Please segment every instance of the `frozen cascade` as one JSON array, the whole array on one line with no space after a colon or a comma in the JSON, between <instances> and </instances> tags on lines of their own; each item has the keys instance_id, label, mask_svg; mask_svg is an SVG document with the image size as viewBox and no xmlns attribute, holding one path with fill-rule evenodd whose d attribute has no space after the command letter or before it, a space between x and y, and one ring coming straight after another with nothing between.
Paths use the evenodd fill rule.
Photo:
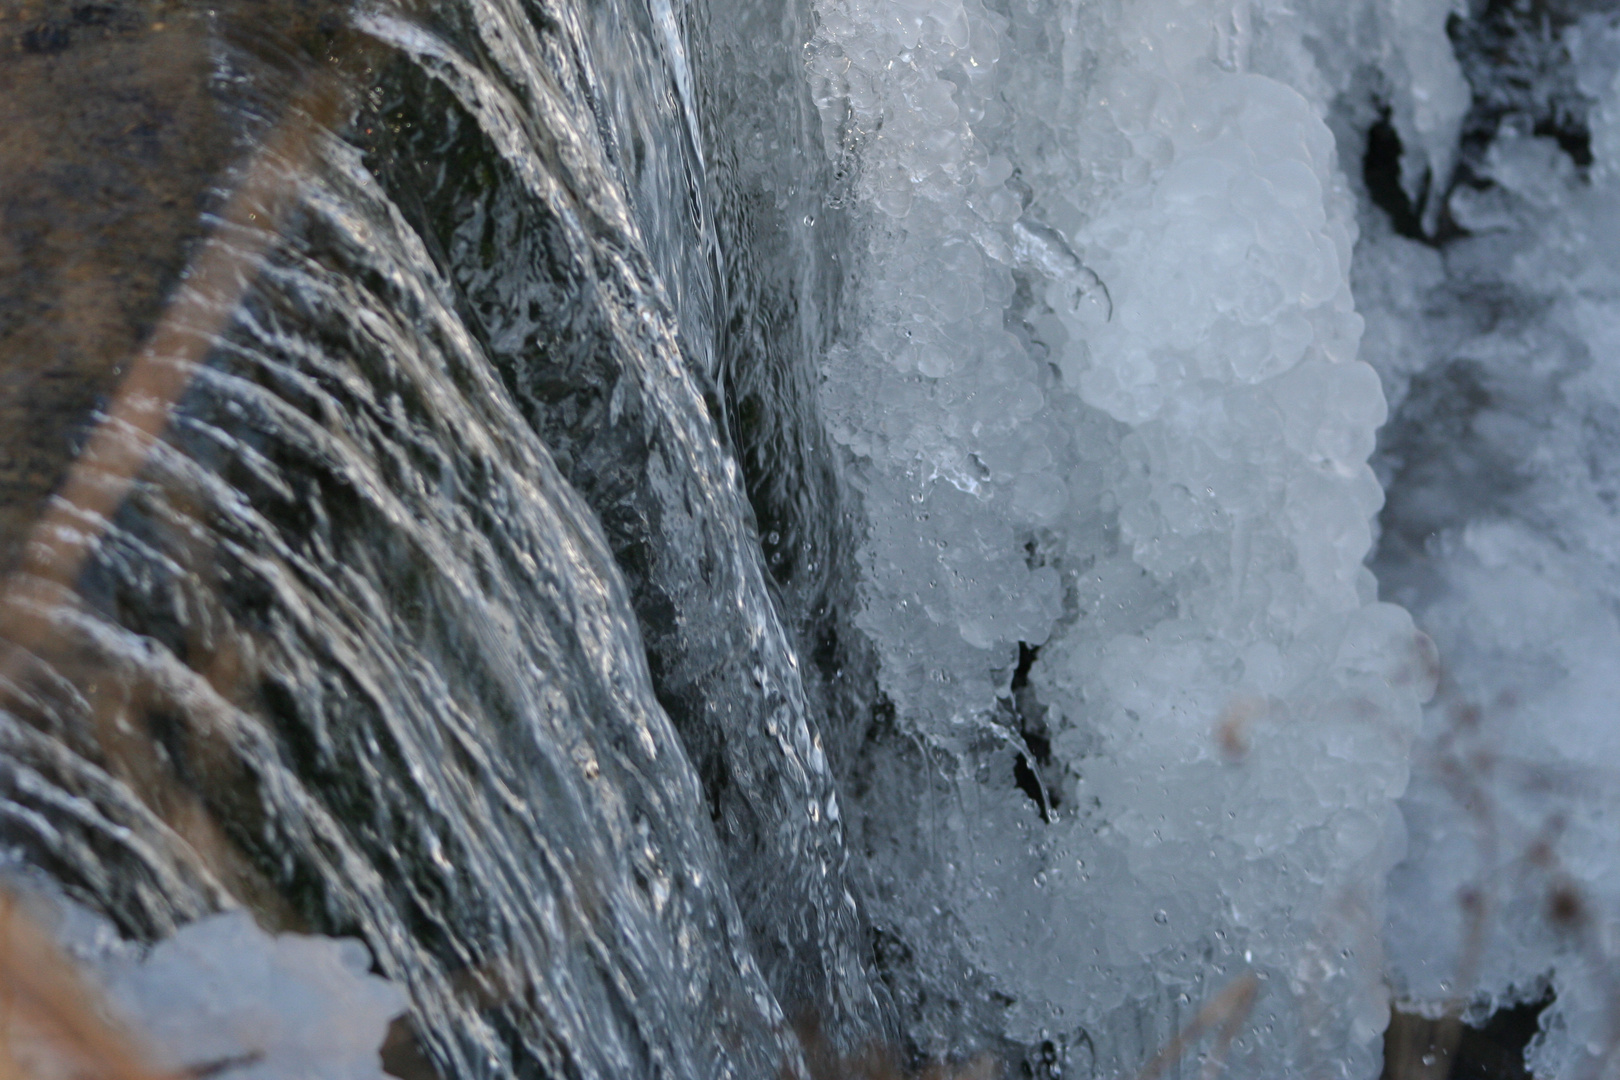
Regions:
<instances>
[{"instance_id":1,"label":"frozen cascade","mask_svg":"<svg viewBox=\"0 0 1620 1080\"><path fill-rule=\"evenodd\" d=\"M811 50L829 153L849 164L851 197L870 210L861 330L824 369L824 402L836 437L853 455L869 518L863 620L883 656L882 686L904 735L939 774L928 790L874 800L862 841L875 852L879 922L905 943L959 930L965 955L1008 1003L1002 1016L979 1019L1020 1044L1046 1039L1088 1056L1104 1073L1139 1066L1186 1016L1247 967L1270 982L1253 1039L1239 1040L1244 1075L1289 1075L1329 1063L1336 1075L1372 1075L1385 1018L1378 931L1383 920L1382 876L1399 853L1394 807L1407 782L1407 753L1438 671L1432 647L1401 608L1376 602L1376 584L1362 565L1383 495L1368 463L1385 401L1374 369L1356 358L1362 329L1350 289L1354 204L1325 121L1342 70L1323 70L1311 60L1328 21L1263 5L825 2ZM1425 47L1444 46L1445 5L1366 6L1358 17L1404 49L1383 49L1389 69L1423 70L1449 97L1420 88L1400 119L1415 147L1430 135L1440 169L1468 98L1423 65ZM948 965L918 973L917 1026L942 1039L955 1022ZM883 875L898 866L939 889L916 896Z\"/></svg>"},{"instance_id":2,"label":"frozen cascade","mask_svg":"<svg viewBox=\"0 0 1620 1080\"><path fill-rule=\"evenodd\" d=\"M323 1038L330 1075L375 1076L372 1048L405 996L411 1033L443 1077L803 1076L795 1019L813 1019L835 1053L887 1039L922 1058L989 1052L1036 1077L1133 1075L1211 1002L1239 1021L1199 1049L1234 1075L1375 1077L1390 1001L1427 1014L1556 998L1534 1052L1541 1076L1576 1076L1613 1048L1610 940L1620 878L1603 826L1615 817L1610 657L1620 644L1612 455L1620 448L1620 332L1620 22L1584 0L1521 4L1410 0L645 0L304 5L287 40L261 41L252 3L169 3L166 31L244 146L265 135L286 103L286 54L347 40L367 81L346 119L317 138L279 229L116 515L71 519L96 550L77 580L32 592L56 647L0 654L0 885L73 897L61 935L92 934L106 955L79 951L108 994L179 1064L234 1052L221 1031L165 1023L211 1005L282 1034L261 1075L310 1075L298 1047ZM19 31L7 75L151 32L144 0L110 0ZM1371 177L1377 138L1403 150L1390 176ZM0 559L19 542L6 486Z\"/></svg>"}]
</instances>

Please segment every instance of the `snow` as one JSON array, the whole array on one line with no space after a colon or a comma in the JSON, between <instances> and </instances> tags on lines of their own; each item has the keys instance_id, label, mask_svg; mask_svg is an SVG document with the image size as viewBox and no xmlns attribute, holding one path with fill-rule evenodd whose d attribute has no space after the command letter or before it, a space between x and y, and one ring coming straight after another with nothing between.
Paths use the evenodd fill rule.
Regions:
<instances>
[{"instance_id":1,"label":"snow","mask_svg":"<svg viewBox=\"0 0 1620 1080\"><path fill-rule=\"evenodd\" d=\"M1620 911L1620 866L1614 858L1612 825L1620 800L1611 765L1620 746L1613 716L1620 648L1620 536L1615 475L1620 429L1620 262L1615 255L1620 213L1620 156L1611 125L1620 105L1620 31L1613 16L1588 15L1546 42L1591 101L1592 164L1583 170L1553 138L1535 136L1533 115L1509 108L1475 169L1474 181L1453 191L1447 209L1469 233L1435 252L1386 231L1366 239L1358 284L1397 412L1381 466L1390 484L1391 508L1376 567L1390 597L1406 605L1438 643L1446 672L1415 756L1413 785L1403 804L1411 853L1391 878L1390 953L1397 991L1429 1009L1459 994L1478 1018L1503 1005L1557 995L1532 1056L1539 1076L1580 1076L1613 1049L1615 920Z\"/></svg>"},{"instance_id":2,"label":"snow","mask_svg":"<svg viewBox=\"0 0 1620 1080\"><path fill-rule=\"evenodd\" d=\"M176 1075L218 1073L242 1080L382 1080L379 1050L392 1020L406 1011L407 999L402 987L370 973L372 955L360 940L263 931L245 910L235 909L194 921L147 949L125 942L111 923L30 875L8 879L8 903L14 891L32 917L53 937L117 1029L130 1033L146 1066ZM49 1044L27 1047L33 1075L53 1076Z\"/></svg>"}]
</instances>

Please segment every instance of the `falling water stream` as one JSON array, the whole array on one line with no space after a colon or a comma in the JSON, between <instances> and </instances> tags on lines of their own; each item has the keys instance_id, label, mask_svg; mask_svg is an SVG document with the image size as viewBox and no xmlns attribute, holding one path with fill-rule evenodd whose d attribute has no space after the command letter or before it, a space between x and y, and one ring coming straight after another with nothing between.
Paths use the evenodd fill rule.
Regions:
<instances>
[{"instance_id":1,"label":"falling water stream","mask_svg":"<svg viewBox=\"0 0 1620 1080\"><path fill-rule=\"evenodd\" d=\"M209 49L212 94L249 151L310 105L297 88L336 66L348 97L297 162L272 154L237 170L279 169L291 203L274 230L217 212L207 244L262 249L236 302L192 294L195 309L225 306L209 345L186 363L171 419L109 517L58 502L57 522L94 551L69 583L26 561L10 584L60 647L25 640L8 657L0 725L0 827L13 851L138 938L151 939L209 911L246 903L271 926L363 938L384 975L409 989L415 1035L444 1076L768 1076L800 1067L790 1020L813 1015L835 1045L852 1048L883 1036L885 1015L866 966L829 757L840 691L800 662L796 639L831 619L827 551L847 541L847 513L826 466L807 465L820 438L805 377L790 370L825 332L837 286L804 210L818 199L771 174L780 153L804 153L813 113L795 66L794 6L763 5L740 22L641 0L550 6L518 0L465 0L408 10L384 4L312 16L313 32L268 45L254 5L169 12ZM771 579L738 447L761 513L794 520ZM62 24L59 58L125 14ZM729 76L694 91L688 45Z\"/></svg>"},{"instance_id":2,"label":"falling water stream","mask_svg":"<svg viewBox=\"0 0 1620 1080\"><path fill-rule=\"evenodd\" d=\"M1516 1016L1499 1067L1577 1070L1620 1059L1620 984L1611 940L1620 891L1607 825L1620 802L1585 759L1612 759L1614 458L1620 274L1607 254L1620 208L1620 14L1595 0L0 0L0 889L107 928L107 955L155 957L195 925L363 940L381 1007L409 998L382 1056L404 1078L794 1078L944 1061L1030 1077L1213 1075L1438 1076L1469 1022ZM1510 877L1525 899L1498 921L1491 890Z\"/></svg>"}]
</instances>

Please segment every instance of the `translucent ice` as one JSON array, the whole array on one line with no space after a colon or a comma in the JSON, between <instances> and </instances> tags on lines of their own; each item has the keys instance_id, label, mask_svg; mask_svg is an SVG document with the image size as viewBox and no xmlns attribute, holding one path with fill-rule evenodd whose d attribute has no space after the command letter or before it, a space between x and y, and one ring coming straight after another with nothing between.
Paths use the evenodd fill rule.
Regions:
<instances>
[{"instance_id":1,"label":"translucent ice","mask_svg":"<svg viewBox=\"0 0 1620 1080\"><path fill-rule=\"evenodd\" d=\"M989 1023L1014 1042L1085 1044L1097 1068L1134 1070L1198 1006L1249 968L1268 977L1242 1054L1245 1075L1292 1075L1301 1067L1370 1076L1386 1014L1377 939L1410 742L1435 676L1433 650L1402 609L1379 603L1364 561L1383 494L1367 462L1386 405L1376 372L1356 358L1363 325L1349 292L1355 211L1323 116L1345 71L1317 66L1311 46L1324 21L1271 6L1174 0L1075 5L827 2L810 52L828 145L870 221L856 331L827 361L823 401L866 494L865 624L883 655L882 687L936 775L908 827L888 801L864 825L867 846L931 853L896 865L933 867L930 888L879 887L878 921L904 941L932 936L944 902L972 963L1009 1003ZM1349 4L1415 69L1445 45L1443 9ZM1454 63L1434 69L1400 121L1447 153L1460 112Z\"/></svg>"}]
</instances>

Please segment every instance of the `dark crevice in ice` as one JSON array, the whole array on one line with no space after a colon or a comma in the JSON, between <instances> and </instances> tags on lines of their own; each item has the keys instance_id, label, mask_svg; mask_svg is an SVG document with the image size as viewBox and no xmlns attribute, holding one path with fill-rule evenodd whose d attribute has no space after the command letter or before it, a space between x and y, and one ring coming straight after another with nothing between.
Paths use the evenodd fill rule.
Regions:
<instances>
[{"instance_id":1,"label":"dark crevice in ice","mask_svg":"<svg viewBox=\"0 0 1620 1080\"><path fill-rule=\"evenodd\" d=\"M1531 1074L1525 1063L1526 1051L1531 1041L1539 1034L1541 1016L1555 1001L1551 990L1536 1001L1498 1009L1481 1027L1464 1026L1451 1077L1456 1080L1530 1080Z\"/></svg>"},{"instance_id":2,"label":"dark crevice in ice","mask_svg":"<svg viewBox=\"0 0 1620 1080\"><path fill-rule=\"evenodd\" d=\"M1451 1019L1432 1020L1396 1009L1386 1034L1383 1080L1417 1076L1442 1080L1530 1080L1533 1076L1526 1064L1526 1050L1539 1033L1542 1014L1555 1000L1550 990L1535 1001L1499 1008L1478 1027Z\"/></svg>"},{"instance_id":3,"label":"dark crevice in ice","mask_svg":"<svg viewBox=\"0 0 1620 1080\"><path fill-rule=\"evenodd\" d=\"M1424 232L1421 213L1422 195L1415 205L1401 183L1402 142L1391 119L1391 108L1386 104L1381 107L1379 119L1368 130L1363 161L1363 177L1368 194L1374 204L1387 214L1394 229L1401 236L1427 243L1431 240ZM1425 176L1424 191L1426 195L1432 176Z\"/></svg>"},{"instance_id":4,"label":"dark crevice in ice","mask_svg":"<svg viewBox=\"0 0 1620 1080\"><path fill-rule=\"evenodd\" d=\"M1052 771L1056 768L1052 755L1050 731L1047 722L1047 708L1038 699L1029 682L1030 671L1040 652L1040 646L1020 641L1018 662L1009 685L1013 696L1012 716L1025 751L1017 753L1014 764L1014 780L1018 788L1037 805L1043 821L1050 823L1061 801Z\"/></svg>"},{"instance_id":5,"label":"dark crevice in ice","mask_svg":"<svg viewBox=\"0 0 1620 1080\"><path fill-rule=\"evenodd\" d=\"M1014 780L1019 789L1037 805L1043 822L1051 822L1051 813L1045 791L1026 754L1021 753L1016 756L1014 767Z\"/></svg>"}]
</instances>

